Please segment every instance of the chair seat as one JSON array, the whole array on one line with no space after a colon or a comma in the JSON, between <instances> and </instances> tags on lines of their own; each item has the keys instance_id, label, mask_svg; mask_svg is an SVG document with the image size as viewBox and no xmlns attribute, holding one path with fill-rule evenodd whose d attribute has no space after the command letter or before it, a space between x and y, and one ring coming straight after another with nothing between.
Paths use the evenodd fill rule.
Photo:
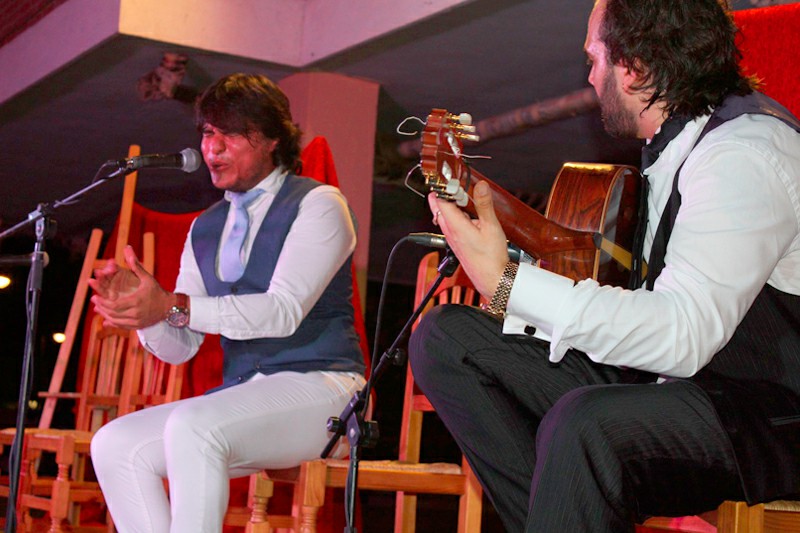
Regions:
<instances>
[{"instance_id":1,"label":"chair seat","mask_svg":"<svg viewBox=\"0 0 800 533\"><path fill-rule=\"evenodd\" d=\"M411 463L394 460L370 460L360 462L360 470L368 470L372 469L384 471L393 471L411 473L415 472L429 474L435 474L458 475L462 474L462 470L459 465L451 463ZM349 460L329 459L327 463L328 468L336 469L349 467Z\"/></svg>"},{"instance_id":2,"label":"chair seat","mask_svg":"<svg viewBox=\"0 0 800 533\"><path fill-rule=\"evenodd\" d=\"M459 495L464 493L466 476L459 465L444 463L409 463L392 460L368 460L359 462L359 489L396 491L399 485L406 492L413 494L419 493ZM319 459L308 463L319 463L324 465L320 471L325 479L324 487L345 488L350 461L338 459ZM295 482L300 478L300 468L265 471L269 478L274 481Z\"/></svg>"},{"instance_id":3,"label":"chair seat","mask_svg":"<svg viewBox=\"0 0 800 533\"><path fill-rule=\"evenodd\" d=\"M36 447L48 450L52 450L56 442L61 439L68 436L72 437L74 441L74 446L77 453L87 453L94 432L69 429L45 428L25 428L25 436L29 439L35 440L38 445ZM0 431L0 443L4 444L10 442L16 434L16 428L5 428ZM49 446L45 444L49 442L53 444Z\"/></svg>"},{"instance_id":4,"label":"chair seat","mask_svg":"<svg viewBox=\"0 0 800 533\"><path fill-rule=\"evenodd\" d=\"M779 511L800 512L800 501L782 500L777 500L765 503L765 509L772 511Z\"/></svg>"}]
</instances>

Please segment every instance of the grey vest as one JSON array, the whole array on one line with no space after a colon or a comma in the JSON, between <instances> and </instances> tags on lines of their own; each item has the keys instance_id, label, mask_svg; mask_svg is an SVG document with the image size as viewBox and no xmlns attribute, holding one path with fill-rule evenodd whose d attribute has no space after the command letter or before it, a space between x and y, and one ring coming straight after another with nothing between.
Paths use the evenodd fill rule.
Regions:
<instances>
[{"instance_id":1,"label":"grey vest","mask_svg":"<svg viewBox=\"0 0 800 533\"><path fill-rule=\"evenodd\" d=\"M213 390L217 390L245 381L257 373L269 374L281 371L305 371L326 370L364 372L364 363L353 319L351 258L348 259L336 274L320 298L293 335L283 338L262 338L237 340L221 337L221 343L224 351L223 370L223 385ZM268 290L276 264L287 235L295 219L303 196L321 183L310 179L289 175L280 189L256 235L249 259L242 277L234 282L222 282L216 275L216 256L229 205L225 200L217 202L197 218L192 231L192 243L196 259L207 291L210 296L262 293Z\"/></svg>"}]
</instances>

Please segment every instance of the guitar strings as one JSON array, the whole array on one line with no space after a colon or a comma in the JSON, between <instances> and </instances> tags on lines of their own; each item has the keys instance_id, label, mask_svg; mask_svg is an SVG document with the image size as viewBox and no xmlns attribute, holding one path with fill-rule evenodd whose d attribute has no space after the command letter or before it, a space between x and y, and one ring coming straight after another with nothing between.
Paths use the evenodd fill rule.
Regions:
<instances>
[{"instance_id":1,"label":"guitar strings","mask_svg":"<svg viewBox=\"0 0 800 533\"><path fill-rule=\"evenodd\" d=\"M410 182L411 175L418 169L421 169L421 165L419 162L409 170L404 180L405 187L422 198L427 198L426 194L416 189ZM466 160L475 159L490 159L493 157L486 155L470 155L461 153L461 158ZM471 182L471 165L469 161L465 161L464 166L467 172L467 182ZM466 194L470 201L474 201L471 195L462 187L459 188ZM446 152L449 155L456 156L451 152Z\"/></svg>"},{"instance_id":2,"label":"guitar strings","mask_svg":"<svg viewBox=\"0 0 800 533\"><path fill-rule=\"evenodd\" d=\"M401 121L396 128L396 132L401 135L410 136L418 135L419 131L404 131L404 127L410 122L415 121L425 127L428 123L416 116L408 116ZM469 183L471 176L471 170L469 160L478 159L491 159L491 156L485 155L471 155L462 153L456 154L451 151L449 152L444 152L448 155L464 160L464 165L467 169L467 180ZM418 163L407 172L404 181L404 186L412 192L424 199L428 196L423 192L415 188L410 182L411 175L418 169L421 169L421 163ZM474 204L474 199L460 185L459 188Z\"/></svg>"},{"instance_id":3,"label":"guitar strings","mask_svg":"<svg viewBox=\"0 0 800 533\"><path fill-rule=\"evenodd\" d=\"M398 126L397 125L396 132L399 134L409 136L417 135L420 132L416 131L403 131L402 129L404 125L408 122L415 120L424 126L426 125L426 121L423 120L418 117L414 116L409 116L402 120Z\"/></svg>"},{"instance_id":4,"label":"guitar strings","mask_svg":"<svg viewBox=\"0 0 800 533\"><path fill-rule=\"evenodd\" d=\"M418 164L411 168L407 174L404 181L404 185L410 190L422 198L426 198L425 194L417 190L410 184L409 180L412 173L416 170L421 168L421 166L418 162Z\"/></svg>"},{"instance_id":5,"label":"guitar strings","mask_svg":"<svg viewBox=\"0 0 800 533\"><path fill-rule=\"evenodd\" d=\"M417 169L421 168L421 164L417 164L409 170L404 181L405 187L415 194L419 196L424 199L427 199L427 194L415 189L413 185L409 181L411 174ZM468 199L474 203L474 199L463 187L459 185L459 189ZM465 165L467 168L467 181L471 180L471 170L469 165Z\"/></svg>"}]
</instances>

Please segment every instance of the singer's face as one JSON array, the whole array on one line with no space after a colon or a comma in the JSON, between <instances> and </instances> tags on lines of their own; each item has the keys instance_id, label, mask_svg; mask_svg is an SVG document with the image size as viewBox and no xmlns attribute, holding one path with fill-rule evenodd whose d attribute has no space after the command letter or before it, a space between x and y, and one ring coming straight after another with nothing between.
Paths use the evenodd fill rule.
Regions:
<instances>
[{"instance_id":1,"label":"singer's face","mask_svg":"<svg viewBox=\"0 0 800 533\"><path fill-rule=\"evenodd\" d=\"M207 123L202 129L201 150L211 175L213 185L219 189L237 192L244 192L252 188L267 176L275 167L271 156L278 141L266 138L260 131L248 135L237 133L226 133Z\"/></svg>"}]
</instances>

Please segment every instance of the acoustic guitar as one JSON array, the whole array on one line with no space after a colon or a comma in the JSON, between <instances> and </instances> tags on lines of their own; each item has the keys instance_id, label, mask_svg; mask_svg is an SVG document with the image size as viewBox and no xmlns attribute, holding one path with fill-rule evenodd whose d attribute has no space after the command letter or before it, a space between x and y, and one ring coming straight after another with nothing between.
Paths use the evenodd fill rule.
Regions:
<instances>
[{"instance_id":1,"label":"acoustic guitar","mask_svg":"<svg viewBox=\"0 0 800 533\"><path fill-rule=\"evenodd\" d=\"M441 197L455 202L472 216L476 215L472 200L472 189L478 181L486 181L491 189L498 219L508 239L536 259L539 267L561 274L577 281L592 278L605 285L627 286L630 275L632 243L638 218L642 178L634 166L580 163L565 163L554 181L544 216L472 168L463 155L463 140L478 140L468 114L454 115L443 109L433 109L427 120L423 133L420 165L426 187Z\"/></svg>"}]
</instances>

